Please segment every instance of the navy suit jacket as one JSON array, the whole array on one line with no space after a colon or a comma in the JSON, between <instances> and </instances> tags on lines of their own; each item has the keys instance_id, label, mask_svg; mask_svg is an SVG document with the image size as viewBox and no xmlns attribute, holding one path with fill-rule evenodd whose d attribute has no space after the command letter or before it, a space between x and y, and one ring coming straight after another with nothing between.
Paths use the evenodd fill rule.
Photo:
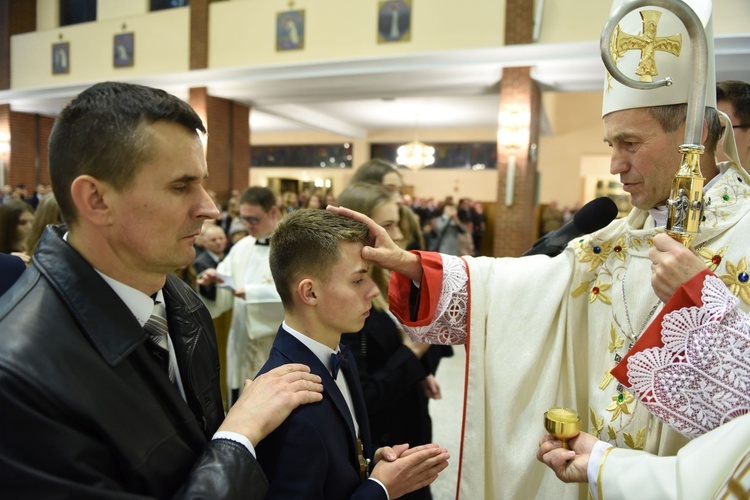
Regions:
<instances>
[{"instance_id":1,"label":"navy suit jacket","mask_svg":"<svg viewBox=\"0 0 750 500\"><path fill-rule=\"evenodd\" d=\"M340 499L386 499L386 494L382 487L374 481L361 481L360 476L355 429L345 400L328 370L310 350L281 327L277 334L269 358L259 374L288 363L301 363L310 367L311 372L320 376L324 389L322 401L303 405L294 410L285 421L256 447L257 457L269 480L270 486L266 498L335 500ZM366 409L354 358L348 351L349 369L341 371L340 376L346 376L360 430L365 456L371 459L373 455Z\"/></svg>"}]
</instances>

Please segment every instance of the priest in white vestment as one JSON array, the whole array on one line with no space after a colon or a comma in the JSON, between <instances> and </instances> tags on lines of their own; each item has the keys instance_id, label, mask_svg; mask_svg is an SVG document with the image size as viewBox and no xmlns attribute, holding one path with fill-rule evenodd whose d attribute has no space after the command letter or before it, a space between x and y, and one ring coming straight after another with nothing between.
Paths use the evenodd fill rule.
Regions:
<instances>
[{"instance_id":1,"label":"priest in white vestment","mask_svg":"<svg viewBox=\"0 0 750 500\"><path fill-rule=\"evenodd\" d=\"M280 217L274 193L267 188L254 186L244 190L239 202L239 216L250 234L236 242L216 269L207 269L197 277L200 285L219 283L215 301L204 300L214 318L232 309L232 320L227 342L226 369L229 407L237 400L246 380L254 378L268 359L279 324L283 319L283 308L271 274L269 263L269 238L275 229ZM227 279L231 280L231 287L227 286Z\"/></svg>"},{"instance_id":2,"label":"priest in white vestment","mask_svg":"<svg viewBox=\"0 0 750 500\"><path fill-rule=\"evenodd\" d=\"M659 50L651 52L660 75L674 77L674 85L649 92L630 89L609 78L605 83L603 114L605 140L612 146L611 173L618 175L636 208L627 216L590 235L576 239L557 257L489 258L454 257L428 252L400 253L384 233L371 223L374 245L363 249L363 257L391 270L390 307L415 341L467 345L466 392L459 468L458 497L466 499L586 498L586 488L560 482L553 472L535 460L545 410L557 406L577 409L587 433L622 450L644 450L656 455L675 455L689 439L658 421L634 395L610 373L663 305L650 287L651 263L648 255L655 235L664 231L666 219L665 202L681 159L678 149L684 138L684 117L692 66L688 32L671 12L648 7L659 14L632 12L619 23L622 32L640 36L655 23L658 35L682 35L677 55ZM720 131L713 92L708 92L702 140L707 149L700 159L707 201L701 231L692 241L708 265L741 298L740 308L750 310L750 295L743 279L750 253L750 175L731 162L716 165L714 154ZM688 1L705 25L709 46L708 90L715 87L710 0ZM622 72L634 79L641 62L640 50L625 51L616 63ZM336 208L339 212L366 221L360 215Z\"/></svg>"}]
</instances>

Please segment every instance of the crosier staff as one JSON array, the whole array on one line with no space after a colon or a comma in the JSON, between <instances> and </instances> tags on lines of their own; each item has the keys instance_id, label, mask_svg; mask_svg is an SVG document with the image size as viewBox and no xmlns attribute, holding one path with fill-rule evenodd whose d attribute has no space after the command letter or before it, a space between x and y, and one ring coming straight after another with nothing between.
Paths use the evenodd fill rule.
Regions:
<instances>
[{"instance_id":1,"label":"crosier staff","mask_svg":"<svg viewBox=\"0 0 750 500\"><path fill-rule=\"evenodd\" d=\"M632 0L618 7L604 27L600 41L600 48L603 61L610 75L623 85L640 90L649 90L672 85L673 81L670 77L655 81L650 77L655 74L654 52L658 50L667 51L680 50L679 34L675 38L655 36L659 12L651 11L657 19L649 19L642 14L644 25L643 36L639 38L621 32L618 26L624 16L636 9L652 6L668 10L679 18L687 30L690 40L693 59L693 72L689 87L684 144L679 147L682 158L680 166L673 180L669 199L667 200L668 214L666 228L669 235L686 246L690 245L694 236L698 232L704 209L703 195L704 179L700 169L700 156L704 151L701 140L706 93L708 64L706 35L702 22L691 8L681 0ZM638 82L624 75L616 65L616 59L622 56L626 50L641 49L641 62L638 73L641 77Z\"/></svg>"}]
</instances>

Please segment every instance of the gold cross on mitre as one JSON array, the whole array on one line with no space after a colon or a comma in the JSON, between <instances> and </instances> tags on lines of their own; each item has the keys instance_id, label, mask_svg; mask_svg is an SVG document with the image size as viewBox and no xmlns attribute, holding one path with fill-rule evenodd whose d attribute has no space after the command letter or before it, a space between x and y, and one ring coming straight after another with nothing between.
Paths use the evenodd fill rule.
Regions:
<instances>
[{"instance_id":1,"label":"gold cross on mitre","mask_svg":"<svg viewBox=\"0 0 750 500\"><path fill-rule=\"evenodd\" d=\"M613 36L610 49L615 62L630 50L641 50L641 58L635 73L640 76L640 82L652 82L652 77L659 74L656 66L655 55L656 51L664 51L679 57L682 45L682 39L681 34L661 37L657 36L658 23L662 12L651 10L642 10L640 14L643 25L643 33L639 35L632 35L621 31L618 25Z\"/></svg>"}]
</instances>

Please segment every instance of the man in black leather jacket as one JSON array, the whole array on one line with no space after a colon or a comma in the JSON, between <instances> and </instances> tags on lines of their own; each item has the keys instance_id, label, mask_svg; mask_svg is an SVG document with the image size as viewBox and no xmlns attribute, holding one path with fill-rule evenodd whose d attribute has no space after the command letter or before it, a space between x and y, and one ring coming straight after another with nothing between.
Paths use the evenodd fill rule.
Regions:
<instances>
[{"instance_id":1,"label":"man in black leather jacket","mask_svg":"<svg viewBox=\"0 0 750 500\"><path fill-rule=\"evenodd\" d=\"M51 134L49 152L53 188L68 227L48 227L26 273L1 299L0 319L0 498L263 498L267 481L254 456L254 447L298 405L321 400L321 381L303 365L288 365L248 383L239 400L224 419L220 393L218 355L211 317L192 289L168 273L193 261L193 244L204 220L220 215L202 185L208 171L198 131L206 132L200 119L186 103L162 91L123 83L101 83L86 90L62 111ZM164 305L169 332L168 361L177 369L173 380L149 349L144 327L157 301Z\"/></svg>"}]
</instances>

